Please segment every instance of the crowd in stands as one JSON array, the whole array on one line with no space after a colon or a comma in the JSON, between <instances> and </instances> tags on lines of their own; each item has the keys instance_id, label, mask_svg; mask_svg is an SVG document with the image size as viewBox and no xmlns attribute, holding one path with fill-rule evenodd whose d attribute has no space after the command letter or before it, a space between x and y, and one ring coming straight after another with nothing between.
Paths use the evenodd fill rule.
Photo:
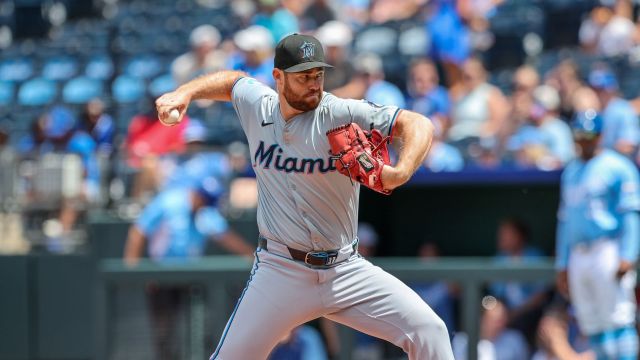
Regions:
<instances>
[{"instance_id":1,"label":"crowd in stands","mask_svg":"<svg viewBox=\"0 0 640 360\"><path fill-rule=\"evenodd\" d=\"M326 48L327 61L335 66L326 73L325 90L342 97L362 99L384 105L395 105L421 113L433 121L437 133L421 173L506 170L558 171L576 156L568 122L576 111L594 110L604 117L603 145L626 155L640 165L640 21L637 1L628 0L301 0L171 1L107 0L99 16L63 22L53 27L47 37L0 43L0 195L0 232L7 235L0 242L0 253L29 251L15 239L27 237L28 217L46 220L36 243L53 252L71 252L79 242L73 233L88 208L116 208L119 215L132 220L141 213L146 204L178 199L174 192L201 194L204 205L224 210L256 207L250 156L232 106L200 100L178 126L164 127L157 120L153 99L198 76L222 69L238 69L273 87L273 47L283 36L295 32L314 34ZM583 350L569 314L562 307L546 314L539 326L537 320L549 295L544 286L536 284L491 283L484 306L479 353L496 352L498 359L524 359L538 349L536 360L563 349L562 334L579 350ZM513 219L499 224L497 262L536 261L541 252L526 245L526 228ZM456 330L452 306L458 290L447 283L413 284L417 292ZM302 326L282 342L292 351L302 353L301 344L318 340L311 330ZM375 359L376 347L369 338L357 338L362 358ZM375 248L376 235L363 226L361 253ZM427 243L419 252L424 258L438 257L438 249ZM453 338L457 355L467 350L463 333ZM202 234L223 233L226 228L201 230ZM158 217L146 212L150 222ZM24 216L14 216L18 208Z\"/></svg>"}]
</instances>

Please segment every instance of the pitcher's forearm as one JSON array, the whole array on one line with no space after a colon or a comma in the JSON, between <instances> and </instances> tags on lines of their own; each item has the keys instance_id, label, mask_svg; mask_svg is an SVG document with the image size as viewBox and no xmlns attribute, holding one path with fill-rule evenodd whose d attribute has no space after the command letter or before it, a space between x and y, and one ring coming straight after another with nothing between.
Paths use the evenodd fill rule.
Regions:
<instances>
[{"instance_id":1,"label":"pitcher's forearm","mask_svg":"<svg viewBox=\"0 0 640 360\"><path fill-rule=\"evenodd\" d=\"M203 99L221 101L231 101L231 94L234 83L241 77L247 76L245 72L224 70L201 76L185 84L178 88L178 91L184 92L193 100Z\"/></svg>"},{"instance_id":2,"label":"pitcher's forearm","mask_svg":"<svg viewBox=\"0 0 640 360\"><path fill-rule=\"evenodd\" d=\"M434 130L433 126L430 121L421 115L410 111L404 110L399 115L394 128L394 136L400 138L402 144L399 153L398 161L395 167L409 178L420 167L426 156L431 146Z\"/></svg>"}]
</instances>

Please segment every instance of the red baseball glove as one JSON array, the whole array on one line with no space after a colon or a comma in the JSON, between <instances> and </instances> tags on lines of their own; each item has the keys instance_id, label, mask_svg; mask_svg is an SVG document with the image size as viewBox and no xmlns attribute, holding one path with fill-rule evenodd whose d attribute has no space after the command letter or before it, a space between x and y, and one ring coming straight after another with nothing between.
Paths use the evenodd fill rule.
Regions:
<instances>
[{"instance_id":1,"label":"red baseball glove","mask_svg":"<svg viewBox=\"0 0 640 360\"><path fill-rule=\"evenodd\" d=\"M390 165L388 149L389 137L384 137L379 130L373 129L369 132L361 129L359 125L355 123L351 123L329 130L327 133L329 143L331 148L330 152L335 161L336 168L341 173L377 192L388 195L392 192L382 188L381 173L384 165Z\"/></svg>"}]
</instances>

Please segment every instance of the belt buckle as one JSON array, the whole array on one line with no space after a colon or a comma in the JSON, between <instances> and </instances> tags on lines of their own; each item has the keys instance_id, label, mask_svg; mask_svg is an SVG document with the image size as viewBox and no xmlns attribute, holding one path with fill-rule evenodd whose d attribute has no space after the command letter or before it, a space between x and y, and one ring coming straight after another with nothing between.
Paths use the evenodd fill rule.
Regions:
<instances>
[{"instance_id":1,"label":"belt buckle","mask_svg":"<svg viewBox=\"0 0 640 360\"><path fill-rule=\"evenodd\" d=\"M315 252L310 252L306 253L304 261L307 264L316 266L321 265L331 265L335 263L337 259L338 255L338 251L319 251ZM317 259L323 263L320 264L315 264L311 262L311 259Z\"/></svg>"}]
</instances>

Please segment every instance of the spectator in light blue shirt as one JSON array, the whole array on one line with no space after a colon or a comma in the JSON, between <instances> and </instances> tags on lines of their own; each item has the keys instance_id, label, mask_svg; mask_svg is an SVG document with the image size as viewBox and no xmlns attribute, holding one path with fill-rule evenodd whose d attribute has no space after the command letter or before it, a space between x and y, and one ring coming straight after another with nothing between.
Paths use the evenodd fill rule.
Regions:
<instances>
[{"instance_id":1,"label":"spectator in light blue shirt","mask_svg":"<svg viewBox=\"0 0 640 360\"><path fill-rule=\"evenodd\" d=\"M543 170L553 170L561 168L575 156L574 146L569 126L562 120L558 118L557 112L560 105L560 97L557 91L552 87L545 85L536 88L532 93L533 101L529 117L529 122L521 127L508 141L507 145L510 150L516 152L516 160L519 166L533 167Z\"/></svg>"},{"instance_id":2,"label":"spectator in light blue shirt","mask_svg":"<svg viewBox=\"0 0 640 360\"><path fill-rule=\"evenodd\" d=\"M610 70L606 68L597 68L589 74L589 84L597 94L603 108L601 115L603 120L602 137L601 144L603 147L613 149L626 156L631 156L637 148L640 141L640 121L631 104L620 96L618 92L619 87L615 74Z\"/></svg>"},{"instance_id":3,"label":"spectator in light blue shirt","mask_svg":"<svg viewBox=\"0 0 640 360\"><path fill-rule=\"evenodd\" d=\"M409 109L430 118L439 117L445 126L448 124L448 116L451 106L448 92L444 87L439 85L439 79L437 70L434 63L427 58L419 58L412 62L409 69L409 80L407 86L409 96L407 101Z\"/></svg>"},{"instance_id":4,"label":"spectator in light blue shirt","mask_svg":"<svg viewBox=\"0 0 640 360\"><path fill-rule=\"evenodd\" d=\"M405 98L398 87L384 80L383 60L377 55L372 53L365 53L357 56L354 62L354 66L359 75L364 77L367 89L364 95L365 99L376 104L383 105L390 105L397 106L401 108L405 108Z\"/></svg>"}]
</instances>

